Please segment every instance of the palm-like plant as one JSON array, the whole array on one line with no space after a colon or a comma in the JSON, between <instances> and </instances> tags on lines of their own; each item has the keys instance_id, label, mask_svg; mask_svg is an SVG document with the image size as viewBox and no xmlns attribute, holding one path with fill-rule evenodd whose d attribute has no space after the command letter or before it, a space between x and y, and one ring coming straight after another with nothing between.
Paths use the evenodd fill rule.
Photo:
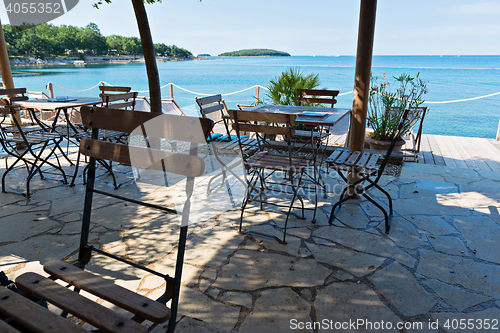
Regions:
<instances>
[{"instance_id":1,"label":"palm-like plant","mask_svg":"<svg viewBox=\"0 0 500 333\"><path fill-rule=\"evenodd\" d=\"M285 71L279 76L271 80L267 87L269 91L267 95L271 100L271 103L277 105L298 105L297 99L298 95L296 91L298 89L314 89L320 85L319 76L318 74L314 75L314 74L305 75L299 68L290 68ZM312 105L310 103L303 105Z\"/></svg>"}]
</instances>

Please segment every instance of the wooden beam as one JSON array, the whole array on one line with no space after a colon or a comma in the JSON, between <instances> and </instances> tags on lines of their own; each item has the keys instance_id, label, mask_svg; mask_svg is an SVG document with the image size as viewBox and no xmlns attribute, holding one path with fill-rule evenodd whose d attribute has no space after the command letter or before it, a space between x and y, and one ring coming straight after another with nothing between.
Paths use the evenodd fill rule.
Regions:
<instances>
[{"instance_id":1,"label":"wooden beam","mask_svg":"<svg viewBox=\"0 0 500 333\"><path fill-rule=\"evenodd\" d=\"M363 152L364 146L366 122L368 104L370 85L370 77L373 49L374 36L376 12L377 0L361 0L356 61L355 79L350 127L349 141L348 145L351 151L359 151ZM352 182L358 179L357 175L349 173L349 177Z\"/></svg>"}]
</instances>

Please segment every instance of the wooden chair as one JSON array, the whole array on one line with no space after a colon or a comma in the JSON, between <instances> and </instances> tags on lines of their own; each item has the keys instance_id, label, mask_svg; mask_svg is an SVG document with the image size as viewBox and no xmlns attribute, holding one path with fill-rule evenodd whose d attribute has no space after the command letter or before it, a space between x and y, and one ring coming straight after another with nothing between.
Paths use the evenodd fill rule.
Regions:
<instances>
[{"instance_id":1,"label":"wooden chair","mask_svg":"<svg viewBox=\"0 0 500 333\"><path fill-rule=\"evenodd\" d=\"M103 104L102 102L103 107L125 110L134 110L138 92L131 92L131 87L111 86L98 86L101 92L99 96L102 98ZM99 130L99 137L101 140L105 140L126 143L128 136L126 133L110 130ZM112 176L115 189L119 187L116 181L116 178L112 169L112 162L97 161L107 170L107 172ZM71 136L79 142L83 139L91 137L89 130L84 130ZM70 187L74 186L76 178L78 174L79 164L81 156L79 151L77 158L75 170L70 186ZM88 164L83 171L83 181L85 185L85 175L88 168Z\"/></svg>"},{"instance_id":2,"label":"wooden chair","mask_svg":"<svg viewBox=\"0 0 500 333\"><path fill-rule=\"evenodd\" d=\"M115 108L120 109L129 109L134 110L136 97L137 99L138 92L131 92L131 87L109 86L98 86L101 92L99 96L103 99L103 107Z\"/></svg>"},{"instance_id":3,"label":"wooden chair","mask_svg":"<svg viewBox=\"0 0 500 333\"><path fill-rule=\"evenodd\" d=\"M301 105L306 105L313 106L319 104L324 104L329 105L333 108L337 101L335 97L338 96L339 92L338 90L330 90L322 89L324 90L301 89L297 89L296 91L298 95L297 102Z\"/></svg>"},{"instance_id":4,"label":"wooden chair","mask_svg":"<svg viewBox=\"0 0 500 333\"><path fill-rule=\"evenodd\" d=\"M238 148L237 144L238 144L237 136L232 136L231 133L232 129L230 128L227 108L220 94L201 98L195 97L196 101L200 109L200 113L203 118L211 119L216 124L223 125L226 133L226 135L221 135L220 133L216 133L212 130L209 137L210 141L209 151L215 158L222 167L221 172L211 178L207 186L207 194L210 193L211 185L212 182L219 177L222 176L222 184L226 183L227 173L231 174L245 186L246 186L245 182L239 178L233 170L241 164L240 159L234 163L227 165L222 161L218 154L218 149L223 150L234 151ZM254 146L250 147L253 143L252 139L245 138L247 139L247 148L244 153L244 157L256 149ZM216 147L215 142L219 140L231 142L220 147ZM215 171L215 166L212 160L211 161L212 170Z\"/></svg>"},{"instance_id":5,"label":"wooden chair","mask_svg":"<svg viewBox=\"0 0 500 333\"><path fill-rule=\"evenodd\" d=\"M5 185L6 176L15 168L18 163L22 162L28 173L26 180L26 192L25 196L30 197L30 182L34 175L39 173L41 178L44 179L42 168L44 165L51 166L62 174L64 183L67 183L66 176L59 161L58 151L66 158L63 151L60 146L63 136L57 133L49 133L40 128L35 129L31 126L28 131L24 131L22 124L19 123L15 116L19 108L11 104L16 101L24 101L28 99L25 88L18 88L16 89L0 89L0 96L5 96L20 95L22 96L1 98L0 109L0 114L4 115L3 121L0 125L0 144L5 152L16 159L6 170L2 177L2 192L6 192ZM14 126L4 124L7 115L11 116ZM55 157L57 164L50 162Z\"/></svg>"},{"instance_id":6,"label":"wooden chair","mask_svg":"<svg viewBox=\"0 0 500 333\"><path fill-rule=\"evenodd\" d=\"M412 108L410 112L415 112L420 113L419 117L415 118L415 123L411 125L411 131L403 138L406 142L405 147L403 150L404 154L404 160L406 161L417 162L420 149L422 133L423 128L423 124L427 111L427 107L418 107ZM419 124L418 128L415 134L414 129L417 123Z\"/></svg>"},{"instance_id":7,"label":"wooden chair","mask_svg":"<svg viewBox=\"0 0 500 333\"><path fill-rule=\"evenodd\" d=\"M345 182L345 186L338 201L332 207L329 223L331 224L335 215L345 201L362 195L383 212L385 221L385 232L387 235L390 231L390 224L393 212L392 199L389 193L377 184L381 177L394 148L396 142L400 140L402 133L403 125L407 118L410 111L408 107L403 113L401 117L396 135L381 162L380 166L376 165L380 158L379 153L372 153L356 151L351 151L348 149L337 149L326 160L338 173ZM377 188L388 198L389 212L366 193L373 187ZM352 183L347 177L347 172L353 172L359 175L359 179Z\"/></svg>"},{"instance_id":8,"label":"wooden chair","mask_svg":"<svg viewBox=\"0 0 500 333\"><path fill-rule=\"evenodd\" d=\"M243 131L255 133L259 151L244 161L246 169L251 170L250 175L244 174L247 186L246 198L243 200L239 231L241 232L244 212L247 205L250 201L260 201L260 208L263 209L263 204L270 204L276 206L288 208L282 239L272 235L252 231L248 232L276 239L280 243L286 244L286 233L288 220L294 205L296 199L301 202L302 219L306 219L303 211L307 209L314 210L313 221L314 224L317 205L317 188L314 189L315 197L315 208L305 208L300 189L304 189L302 179L307 168L311 167L316 178L316 169L313 157L296 154L291 138L296 132L292 126L295 121L296 115L258 112L229 110L230 117L234 121L233 126L238 134L241 151L245 145L239 133ZM266 139L266 134L281 135L287 139L287 153L277 153L271 150L273 144ZM264 200L265 193L269 190L273 193L281 192L293 195L288 206ZM271 176L278 172L284 173L283 183L268 180ZM283 191L284 186L291 188L292 192ZM310 149L314 149L312 142ZM258 200L253 196L258 196Z\"/></svg>"},{"instance_id":9,"label":"wooden chair","mask_svg":"<svg viewBox=\"0 0 500 333\"><path fill-rule=\"evenodd\" d=\"M148 332L147 327L140 324L148 320L155 324L150 329L168 320L167 332L173 332L175 328L179 297L183 262L189 219L190 200L194 186L194 178L204 174L204 162L197 154L199 144L204 144L213 124L210 120L183 116L161 115L146 112L101 108L81 107L83 122L92 130L92 137L84 139L80 142L80 152L90 158L89 177L86 189L78 260L73 264L58 260L53 260L44 264L44 269L51 277L46 278L38 274L29 272L19 276L15 281L18 287L63 310L63 316L69 313L98 328L100 332ZM89 238L93 198L96 194L109 196L122 200L160 210L168 214L181 214L182 218L179 236L175 271L173 275L155 271L139 264L106 252L89 244ZM169 208L105 192L94 187L96 159L110 160L143 168L152 169L186 177L186 200L182 212ZM90 262L94 253L113 259L164 279L166 283L163 295L155 301L117 285L112 281L93 274L85 270L85 266ZM19 324L36 332L83 332L82 328L53 315L45 309L4 289L0 289L0 312L14 320ZM142 147L132 147L120 143L98 140L98 133L101 128L129 133L143 126L147 129L146 136L175 139L191 143L189 154L181 154ZM79 294L80 290L86 291L101 300L105 300L129 312L122 314L105 307ZM74 291L63 286L65 283L75 287ZM170 310L165 304L171 300ZM53 281L58 279L62 281L63 285Z\"/></svg>"}]
</instances>

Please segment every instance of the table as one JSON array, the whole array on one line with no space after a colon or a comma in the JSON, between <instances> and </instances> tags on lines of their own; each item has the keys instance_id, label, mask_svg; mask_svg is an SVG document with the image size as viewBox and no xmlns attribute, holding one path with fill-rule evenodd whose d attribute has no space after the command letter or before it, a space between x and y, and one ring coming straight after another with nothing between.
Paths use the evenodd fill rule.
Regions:
<instances>
[{"instance_id":1,"label":"table","mask_svg":"<svg viewBox=\"0 0 500 333\"><path fill-rule=\"evenodd\" d=\"M55 101L55 99L47 99L31 100L14 102L13 105L19 106L26 109L31 113L34 120L43 128L47 128L47 126L43 123L35 116L34 111L35 109L44 110L55 111L56 115L53 123L49 130L54 131L57 123L58 118L62 110L68 125L76 132L78 132L70 122L68 113L68 109L75 108L87 105L96 105L102 103L102 99L97 97L67 97L68 101Z\"/></svg>"},{"instance_id":2,"label":"table","mask_svg":"<svg viewBox=\"0 0 500 333\"><path fill-rule=\"evenodd\" d=\"M309 126L334 126L342 120L342 119L350 114L350 109L344 108L328 108L322 107L300 106L276 105L261 104L250 108L245 109L245 111L250 111L272 113L276 113L293 114L298 115L303 112L317 112L328 113L329 115L325 117L318 117L318 119L314 119L314 117L307 117L297 116L295 122L295 123Z\"/></svg>"}]
</instances>

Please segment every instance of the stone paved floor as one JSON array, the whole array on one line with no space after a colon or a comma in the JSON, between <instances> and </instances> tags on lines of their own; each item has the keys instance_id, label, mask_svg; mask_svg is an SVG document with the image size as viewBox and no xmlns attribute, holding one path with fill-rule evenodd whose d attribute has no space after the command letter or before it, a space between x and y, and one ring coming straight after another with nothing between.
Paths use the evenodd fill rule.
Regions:
<instances>
[{"instance_id":1,"label":"stone paved floor","mask_svg":"<svg viewBox=\"0 0 500 333\"><path fill-rule=\"evenodd\" d=\"M331 325L345 325L337 332L495 332L499 329L477 329L489 319L490 325L500 321L500 191L500 173L406 163L400 177L383 177L381 182L394 198L395 213L390 235L383 234L382 214L367 200L354 200L343 206L332 226L327 221L332 201L338 197L331 192L327 199L319 198L317 224L295 218L290 219L286 246L260 236L250 237L237 232L240 211L229 204L216 205L220 196L205 199L206 182L197 184L199 195L194 202L194 209L183 273L178 332L285 332L289 331L320 332L327 326L309 327L315 322ZM41 271L41 264L51 259L75 260L82 209L84 188L80 179L77 186L70 188L57 181L34 178L32 198L28 200L16 194L0 194L0 265L11 279L27 270ZM175 218L114 199L99 197L94 208L91 242L110 252L123 255L158 270L174 267L178 222ZM158 296L162 282L150 275L97 256L89 269L150 297ZM128 182L115 192L154 202L169 200L175 205L175 191L135 185L129 167L117 166L119 182ZM285 215L270 208L264 212L249 206L244 221L245 228L281 235ZM22 179L12 175L6 181L12 189L21 189ZM346 326L349 321L367 320L374 328ZM330 189L338 189L338 181L332 174L325 179ZM98 186L110 189L108 176L101 174ZM455 329L461 320L474 325L474 329ZM408 328L395 329L397 323L406 323ZM236 183L233 195L242 194ZM371 194L380 199L381 192ZM394 330L386 329L389 322Z\"/></svg>"}]
</instances>

